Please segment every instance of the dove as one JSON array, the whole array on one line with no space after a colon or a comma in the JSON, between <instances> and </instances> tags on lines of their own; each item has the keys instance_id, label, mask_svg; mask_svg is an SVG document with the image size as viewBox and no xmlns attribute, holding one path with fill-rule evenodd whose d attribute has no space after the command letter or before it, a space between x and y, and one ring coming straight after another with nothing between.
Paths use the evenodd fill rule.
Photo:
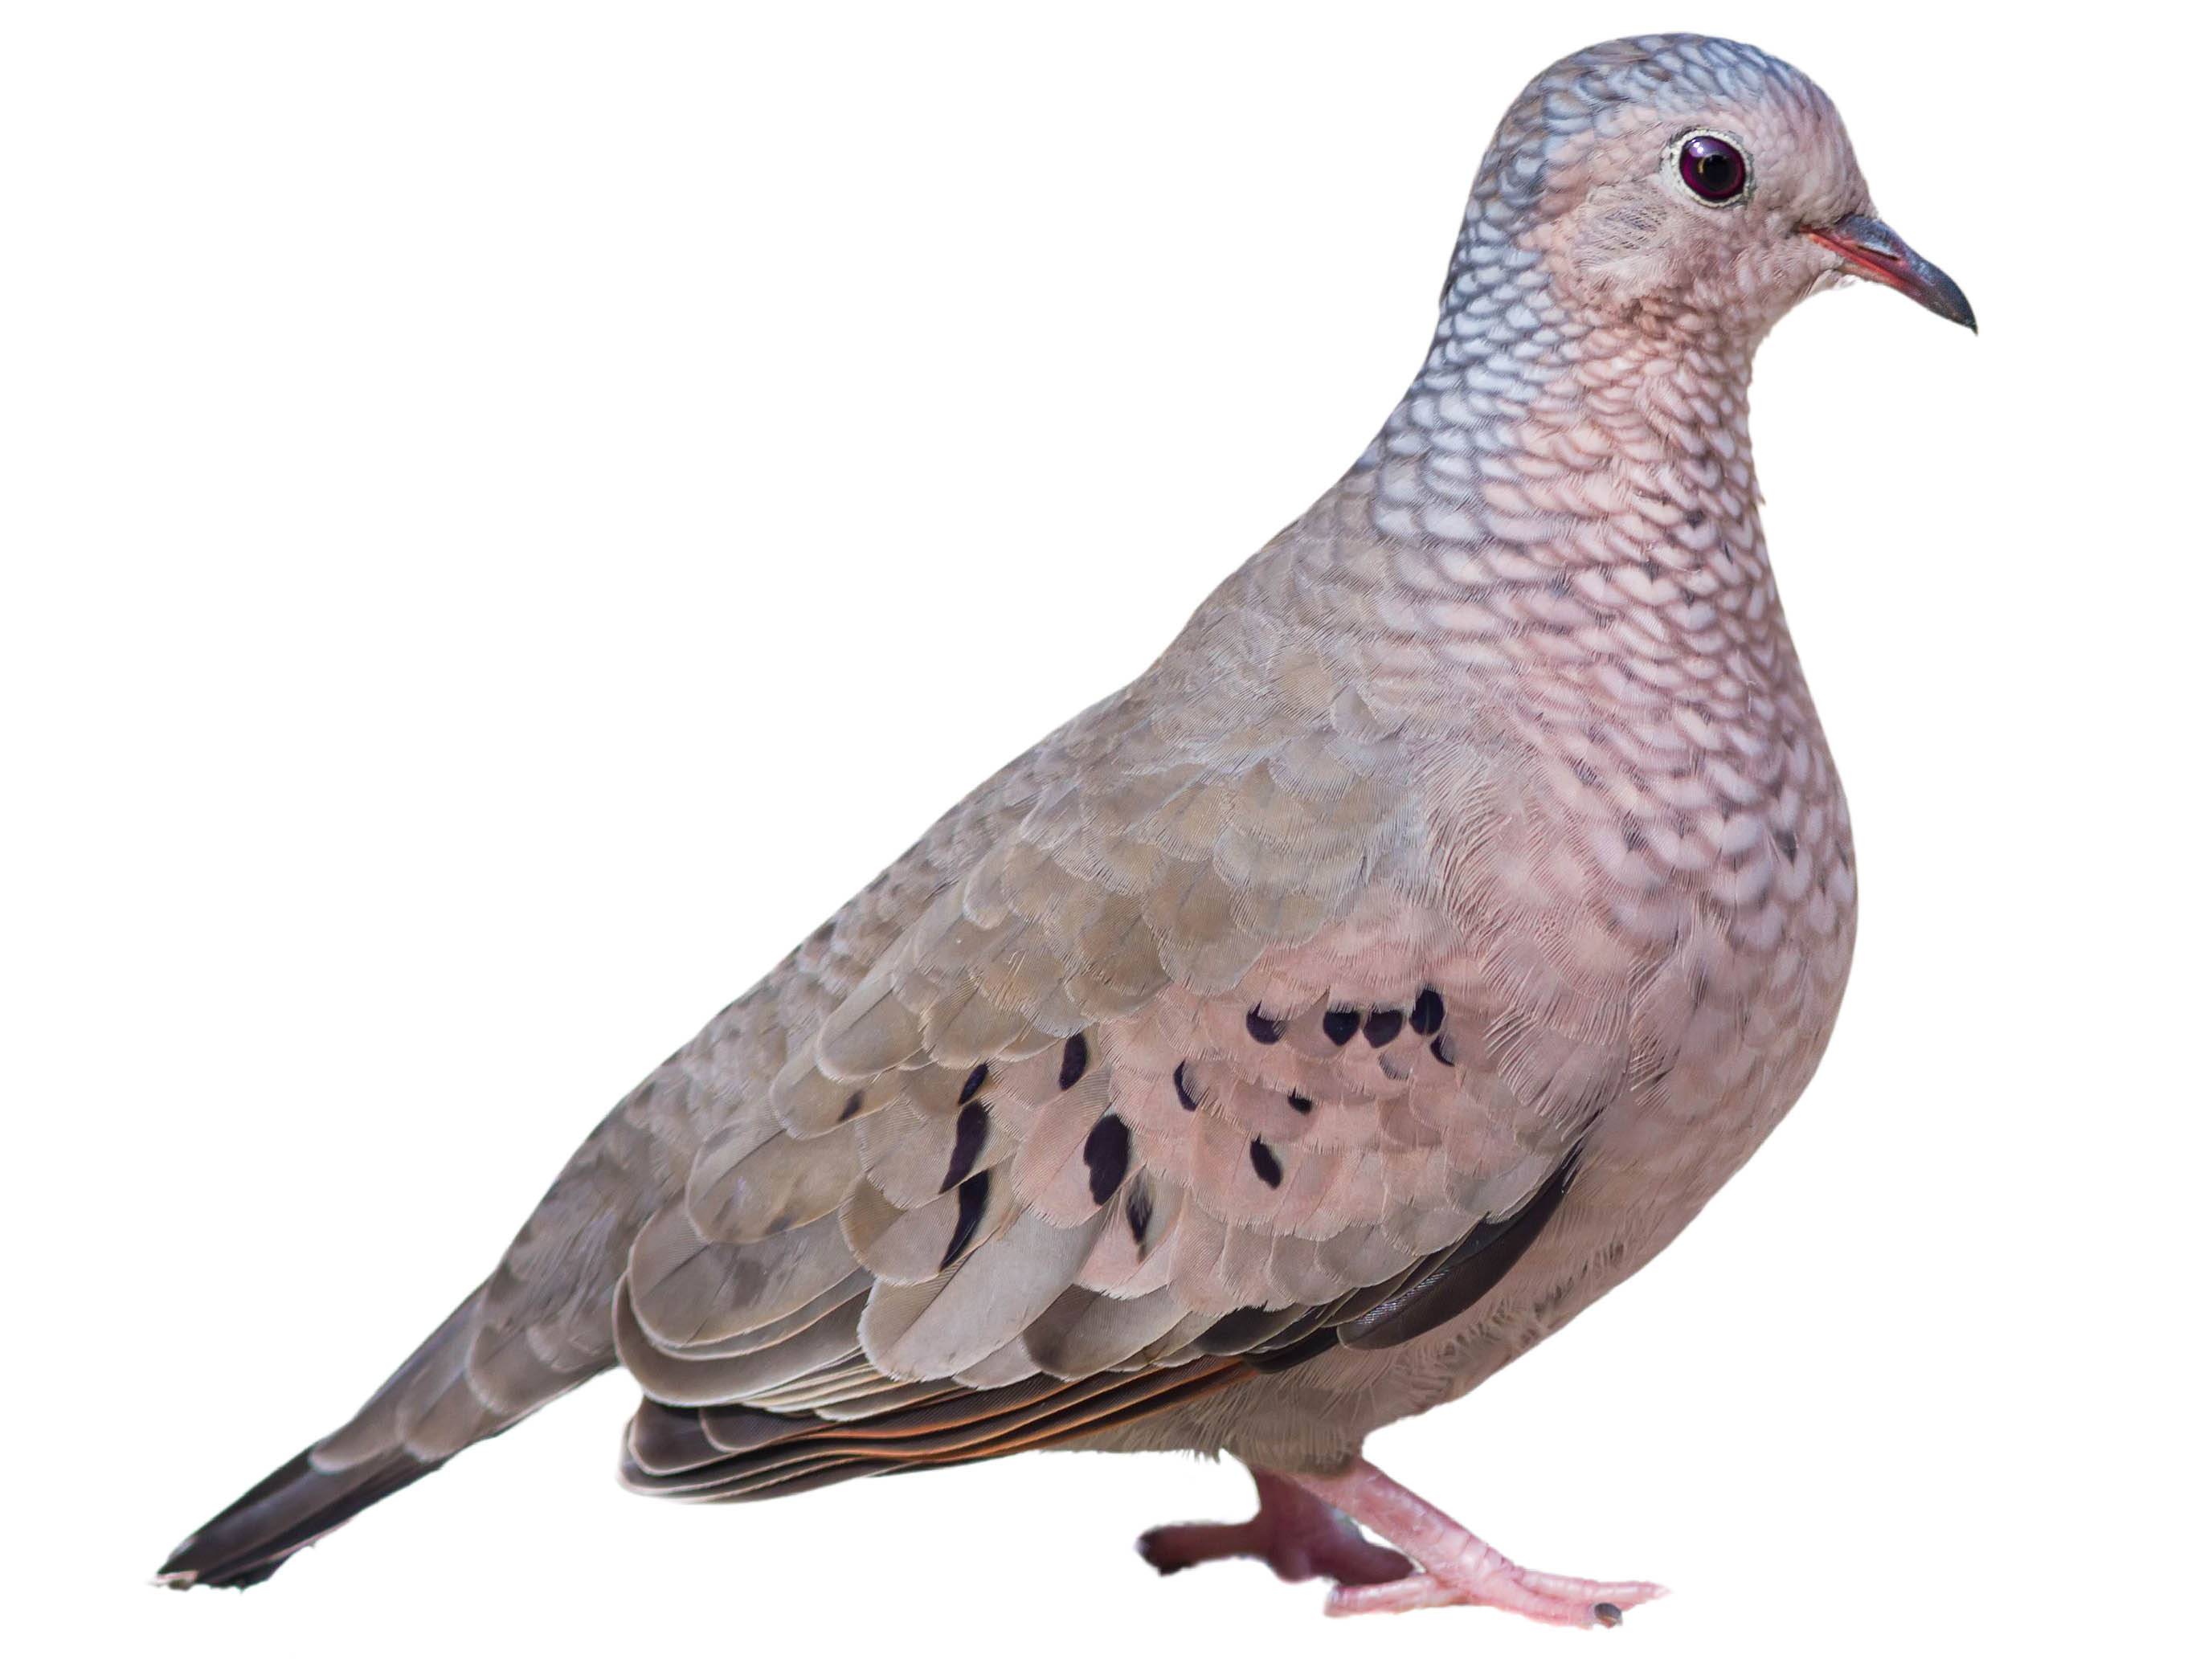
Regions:
<instances>
[{"instance_id":1,"label":"dove","mask_svg":"<svg viewBox=\"0 0 2212 1659\"><path fill-rule=\"evenodd\" d=\"M1465 1395L1652 1260L1753 1152L1803 1091L1831 1036L1852 953L1856 881L1846 804L1784 618L1759 521L1746 406L1755 347L1801 298L1852 278L1875 281L1971 329L1965 295L1879 219L1832 102L1799 70L1744 44L1676 33L1594 46L1546 70L1510 106L1479 167L1420 371L1368 449L1311 507L1222 583L1149 669L989 778L617 1105L575 1152L501 1259L355 1415L199 1528L161 1570L168 1585L252 1585L355 1515L602 1371L626 1370L642 1394L619 1456L629 1488L689 1501L762 1501L852 1480L1053 1448L1227 1455L1251 1469L1260 1507L1248 1522L1161 1527L1139 1546L1164 1573L1238 1554L1330 1583L1331 1613L1485 1605L1559 1625L1613 1624L1660 1587L1543 1573L1513 1562L1364 1458L1373 1430Z\"/></svg>"}]
</instances>

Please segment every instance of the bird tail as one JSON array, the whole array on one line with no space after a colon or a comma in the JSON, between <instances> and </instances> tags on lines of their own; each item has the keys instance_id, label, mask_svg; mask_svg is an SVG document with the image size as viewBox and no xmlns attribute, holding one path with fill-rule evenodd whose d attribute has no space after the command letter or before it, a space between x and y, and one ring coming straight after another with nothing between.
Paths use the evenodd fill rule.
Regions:
<instances>
[{"instance_id":1,"label":"bird tail","mask_svg":"<svg viewBox=\"0 0 2212 1659\"><path fill-rule=\"evenodd\" d=\"M647 1218L681 1186L687 1161L672 1154L668 1115L653 1109L659 1073L621 1103L571 1158L489 1278L458 1307L347 1424L273 1473L179 1545L161 1571L158 1581L174 1587L252 1585L269 1577L292 1555L377 1502L426 1475L471 1444L500 1432L617 1362L611 1309L632 1239Z\"/></svg>"},{"instance_id":2,"label":"bird tail","mask_svg":"<svg viewBox=\"0 0 2212 1659\"><path fill-rule=\"evenodd\" d=\"M469 1444L496 1434L602 1367L593 1364L560 1371L541 1361L521 1337L494 1340L484 1315L489 1285L471 1295L344 1426L276 1469L179 1545L161 1570L157 1582L174 1588L251 1586L270 1577L290 1557L364 1510L434 1471Z\"/></svg>"},{"instance_id":3,"label":"bird tail","mask_svg":"<svg viewBox=\"0 0 2212 1659\"><path fill-rule=\"evenodd\" d=\"M271 1577L295 1553L315 1541L364 1509L435 1469L444 1460L424 1462L397 1450L345 1470L326 1471L317 1467L312 1448L285 1463L204 1525L175 1550L161 1569L156 1582L172 1588L246 1588Z\"/></svg>"}]
</instances>

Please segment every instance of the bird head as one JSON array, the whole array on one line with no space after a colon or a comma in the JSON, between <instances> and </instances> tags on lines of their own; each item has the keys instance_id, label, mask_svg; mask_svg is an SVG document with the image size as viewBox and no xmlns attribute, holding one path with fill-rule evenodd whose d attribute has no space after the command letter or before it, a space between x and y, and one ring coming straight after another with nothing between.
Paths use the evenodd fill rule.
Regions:
<instances>
[{"instance_id":1,"label":"bird head","mask_svg":"<svg viewBox=\"0 0 2212 1659\"><path fill-rule=\"evenodd\" d=\"M1940 316L1973 328L1973 313L1960 287L1877 217L1842 121L1828 96L1796 69L1745 45L1694 35L1668 35L1607 43L1561 60L1528 86L1501 124L1472 196L1454 277L1473 274L1476 262L1534 255L1545 265L1553 295L1577 319L1599 325L1673 324L1703 334L1753 342L1807 294L1847 278L1868 278L1900 290Z\"/></svg>"}]
</instances>

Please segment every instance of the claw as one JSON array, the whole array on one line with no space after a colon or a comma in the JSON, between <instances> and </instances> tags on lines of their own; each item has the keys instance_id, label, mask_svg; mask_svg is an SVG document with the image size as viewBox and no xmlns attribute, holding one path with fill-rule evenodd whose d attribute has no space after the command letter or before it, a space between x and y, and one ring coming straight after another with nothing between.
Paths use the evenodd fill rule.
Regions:
<instances>
[{"instance_id":1,"label":"claw","mask_svg":"<svg viewBox=\"0 0 2212 1659\"><path fill-rule=\"evenodd\" d=\"M1608 1628L1616 1627L1621 1624L1625 1616L1623 1611L1614 1604L1608 1602L1598 1602L1593 1609L1595 1617L1600 1625Z\"/></svg>"},{"instance_id":2,"label":"claw","mask_svg":"<svg viewBox=\"0 0 2212 1659\"><path fill-rule=\"evenodd\" d=\"M1177 1559L1169 1554L1150 1532L1138 1538L1135 1547L1139 1556L1162 1577L1170 1576L1196 1564L1195 1560Z\"/></svg>"}]
</instances>

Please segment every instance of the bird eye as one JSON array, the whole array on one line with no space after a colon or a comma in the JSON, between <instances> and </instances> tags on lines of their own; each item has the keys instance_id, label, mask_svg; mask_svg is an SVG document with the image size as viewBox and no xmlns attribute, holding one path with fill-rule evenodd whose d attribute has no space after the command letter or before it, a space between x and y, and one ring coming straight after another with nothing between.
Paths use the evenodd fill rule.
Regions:
<instances>
[{"instance_id":1,"label":"bird eye","mask_svg":"<svg viewBox=\"0 0 2212 1659\"><path fill-rule=\"evenodd\" d=\"M1743 153L1731 142L1711 133L1698 133L1686 137L1677 146L1678 167L1684 185L1700 200L1714 205L1729 205L1744 196L1750 173Z\"/></svg>"}]
</instances>

